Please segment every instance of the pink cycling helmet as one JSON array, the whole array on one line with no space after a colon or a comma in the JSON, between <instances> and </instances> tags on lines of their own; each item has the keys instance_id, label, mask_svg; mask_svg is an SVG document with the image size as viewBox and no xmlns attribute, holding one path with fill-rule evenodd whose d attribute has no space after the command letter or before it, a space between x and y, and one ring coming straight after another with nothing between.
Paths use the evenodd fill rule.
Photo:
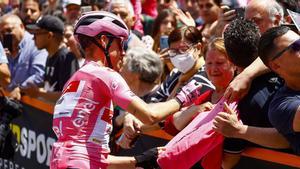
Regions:
<instances>
[{"instance_id":1,"label":"pink cycling helmet","mask_svg":"<svg viewBox=\"0 0 300 169\"><path fill-rule=\"evenodd\" d=\"M77 23L75 24L74 35L77 41L82 45L83 41L80 42L78 35L82 35L87 36L92 38L91 41L93 43L103 50L104 52L107 63L110 68L113 68L112 63L110 58L109 49L112 43L114 37L115 38L119 38L123 40L121 41L127 40L129 35L129 31L126 25L122 20L122 19L115 15L111 13L103 11L90 11L92 12L87 12L82 15L79 19ZM111 36L108 43L105 47L99 44L95 39L98 35L102 35Z\"/></svg>"},{"instance_id":2,"label":"pink cycling helmet","mask_svg":"<svg viewBox=\"0 0 300 169\"><path fill-rule=\"evenodd\" d=\"M126 25L122 20L122 19L115 15L111 13L103 11L90 11L92 12L87 12L83 14L75 25L74 34L77 39L76 35L79 34L86 35L84 36L94 37L102 33L108 33L114 36L119 37L124 39L128 39L129 31Z\"/></svg>"}]
</instances>

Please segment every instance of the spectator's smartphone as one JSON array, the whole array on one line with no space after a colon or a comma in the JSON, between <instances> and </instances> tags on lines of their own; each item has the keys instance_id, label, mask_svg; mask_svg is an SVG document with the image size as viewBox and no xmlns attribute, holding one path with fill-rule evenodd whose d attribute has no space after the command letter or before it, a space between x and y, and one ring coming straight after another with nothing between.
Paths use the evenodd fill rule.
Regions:
<instances>
[{"instance_id":1,"label":"spectator's smartphone","mask_svg":"<svg viewBox=\"0 0 300 169\"><path fill-rule=\"evenodd\" d=\"M236 16L236 18L244 18L245 16L245 7L237 7L239 8L235 8Z\"/></svg>"},{"instance_id":2,"label":"spectator's smartphone","mask_svg":"<svg viewBox=\"0 0 300 169\"><path fill-rule=\"evenodd\" d=\"M300 32L300 13L294 12L288 9L287 10L287 11L291 18L293 22L293 24L297 29L297 31L293 30L296 32Z\"/></svg>"},{"instance_id":3,"label":"spectator's smartphone","mask_svg":"<svg viewBox=\"0 0 300 169\"><path fill-rule=\"evenodd\" d=\"M92 7L90 6L81 6L81 13L89 12L92 11Z\"/></svg>"},{"instance_id":4,"label":"spectator's smartphone","mask_svg":"<svg viewBox=\"0 0 300 169\"><path fill-rule=\"evenodd\" d=\"M168 48L169 48L168 40L168 36L164 35L160 37L160 50L162 50Z\"/></svg>"},{"instance_id":5,"label":"spectator's smartphone","mask_svg":"<svg viewBox=\"0 0 300 169\"><path fill-rule=\"evenodd\" d=\"M10 34L4 34L2 44L3 42L3 47L9 49L7 50L12 51L12 47L13 43L12 44L13 38L12 34L8 33Z\"/></svg>"}]
</instances>

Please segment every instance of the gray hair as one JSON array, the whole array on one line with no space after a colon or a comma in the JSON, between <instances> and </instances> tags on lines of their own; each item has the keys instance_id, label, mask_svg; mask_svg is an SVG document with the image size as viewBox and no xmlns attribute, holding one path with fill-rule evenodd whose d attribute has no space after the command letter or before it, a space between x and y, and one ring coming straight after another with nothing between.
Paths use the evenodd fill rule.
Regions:
<instances>
[{"instance_id":1,"label":"gray hair","mask_svg":"<svg viewBox=\"0 0 300 169\"><path fill-rule=\"evenodd\" d=\"M278 2L274 1L273 0L269 8L269 14L271 18L274 22L275 18L276 13L277 14L280 15L280 23L281 25L284 21L284 11L282 7Z\"/></svg>"},{"instance_id":2,"label":"gray hair","mask_svg":"<svg viewBox=\"0 0 300 169\"><path fill-rule=\"evenodd\" d=\"M115 4L119 4L123 5L128 9L129 13L129 14L131 17L135 15L132 3L131 4L130 0L111 0L109 6L109 12L111 12L112 8L113 5Z\"/></svg>"},{"instance_id":3,"label":"gray hair","mask_svg":"<svg viewBox=\"0 0 300 169\"><path fill-rule=\"evenodd\" d=\"M284 11L282 7L279 3L274 0L260 0L261 2L264 6L269 15L270 18L273 22L276 19L275 16L278 15L280 16L280 23L281 25L284 21Z\"/></svg>"},{"instance_id":4,"label":"gray hair","mask_svg":"<svg viewBox=\"0 0 300 169\"><path fill-rule=\"evenodd\" d=\"M140 80L141 80L148 83L155 83L156 80L162 75L163 69L163 64L160 58L155 52L150 49L148 49L140 47L133 47L128 50L125 57L125 65L130 72L136 73L140 74Z\"/></svg>"}]
</instances>

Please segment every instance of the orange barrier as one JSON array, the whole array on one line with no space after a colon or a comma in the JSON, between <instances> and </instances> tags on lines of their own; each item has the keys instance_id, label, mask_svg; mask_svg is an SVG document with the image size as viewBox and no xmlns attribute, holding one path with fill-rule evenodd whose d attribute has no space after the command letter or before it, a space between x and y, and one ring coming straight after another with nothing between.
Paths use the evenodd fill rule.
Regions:
<instances>
[{"instance_id":1,"label":"orange barrier","mask_svg":"<svg viewBox=\"0 0 300 169\"><path fill-rule=\"evenodd\" d=\"M245 150L242 155L246 157L248 157L261 160L279 164L292 167L300 168L300 156L298 156L291 154L277 151L263 148L250 147ZM23 96L21 101L35 108L36 108L48 113L52 115L54 106L44 102L27 96ZM166 140L170 140L173 137L162 130L155 130L157 131L148 132L144 134L154 137L159 138Z\"/></svg>"},{"instance_id":2,"label":"orange barrier","mask_svg":"<svg viewBox=\"0 0 300 169\"><path fill-rule=\"evenodd\" d=\"M293 167L297 167L300 168L300 156L295 155L287 153L277 151L263 148L249 147L243 152L243 156L254 158L262 160L280 164Z\"/></svg>"},{"instance_id":3,"label":"orange barrier","mask_svg":"<svg viewBox=\"0 0 300 169\"><path fill-rule=\"evenodd\" d=\"M39 109L48 113L53 114L54 106L50 104L44 102L40 100L26 96L23 96L22 98L22 102L27 104L35 108Z\"/></svg>"},{"instance_id":4,"label":"orange barrier","mask_svg":"<svg viewBox=\"0 0 300 169\"><path fill-rule=\"evenodd\" d=\"M278 151L264 148L256 147L248 147L242 154L242 156L248 157L261 160L279 164L292 167L300 168L300 156L283 152ZM161 130L157 130L159 131L148 132L150 133L144 133L146 134L150 136L151 136L168 140L172 139L172 136Z\"/></svg>"}]
</instances>

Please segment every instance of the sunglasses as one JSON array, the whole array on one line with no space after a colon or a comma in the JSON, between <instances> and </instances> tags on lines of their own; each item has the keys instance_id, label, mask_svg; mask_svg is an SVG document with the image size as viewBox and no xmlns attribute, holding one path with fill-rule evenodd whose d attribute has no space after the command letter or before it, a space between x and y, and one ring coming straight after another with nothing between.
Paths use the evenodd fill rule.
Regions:
<instances>
[{"instance_id":1,"label":"sunglasses","mask_svg":"<svg viewBox=\"0 0 300 169\"><path fill-rule=\"evenodd\" d=\"M272 61L280 57L282 54L290 49L291 49L295 52L296 52L300 51L300 39L299 39L295 41L287 47L281 51L279 52L271 58L271 62Z\"/></svg>"}]
</instances>

